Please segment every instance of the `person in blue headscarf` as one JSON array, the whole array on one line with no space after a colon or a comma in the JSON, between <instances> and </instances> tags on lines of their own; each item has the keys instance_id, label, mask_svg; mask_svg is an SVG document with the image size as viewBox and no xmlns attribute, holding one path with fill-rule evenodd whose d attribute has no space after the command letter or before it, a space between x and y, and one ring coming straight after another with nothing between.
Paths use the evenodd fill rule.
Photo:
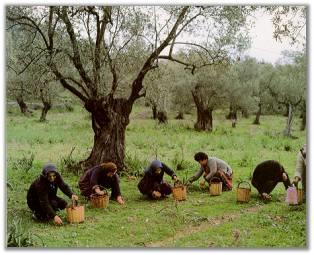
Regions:
<instances>
[{"instance_id":1,"label":"person in blue headscarf","mask_svg":"<svg viewBox=\"0 0 314 255\"><path fill-rule=\"evenodd\" d=\"M160 161L159 160L155 160L153 161L152 161L149 167L144 170L144 175L143 177L138 184L138 188L141 193L153 199L158 199L166 196L172 193L172 186L163 180L164 173L165 173L172 177L172 178L175 182L177 179L175 172L166 165Z\"/></svg>"}]
</instances>

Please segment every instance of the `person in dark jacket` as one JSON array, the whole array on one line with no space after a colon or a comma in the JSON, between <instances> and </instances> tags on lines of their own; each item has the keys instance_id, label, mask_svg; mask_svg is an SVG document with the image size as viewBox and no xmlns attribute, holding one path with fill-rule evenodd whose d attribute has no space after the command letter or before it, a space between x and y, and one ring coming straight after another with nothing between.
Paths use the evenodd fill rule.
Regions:
<instances>
[{"instance_id":1,"label":"person in dark jacket","mask_svg":"<svg viewBox=\"0 0 314 255\"><path fill-rule=\"evenodd\" d=\"M149 167L144 170L144 175L143 177L138 184L138 188L140 192L144 195L148 195L150 198L154 199L158 199L172 193L172 187L168 183L163 180L164 173L165 173L172 177L172 179L176 181L177 179L175 172L166 165L158 160L153 160L155 161L152 161Z\"/></svg>"},{"instance_id":2,"label":"person in dark jacket","mask_svg":"<svg viewBox=\"0 0 314 255\"><path fill-rule=\"evenodd\" d=\"M29 207L32 211L34 220L48 221L52 219L56 225L61 225L62 221L60 217L56 214L57 211L65 209L68 203L63 199L57 196L57 192L58 188L66 195L73 200L78 200L78 196L73 193L70 188L63 180L58 172L56 166L53 164L49 163L44 165L42 173L31 185L27 193L27 203Z\"/></svg>"},{"instance_id":3,"label":"person in dark jacket","mask_svg":"<svg viewBox=\"0 0 314 255\"><path fill-rule=\"evenodd\" d=\"M270 194L279 182L283 182L286 190L291 185L289 177L284 168L280 163L274 160L267 160L257 165L253 173L253 176L251 182L253 186L257 189L261 197L262 198L266 200L270 200L271 198Z\"/></svg>"},{"instance_id":4,"label":"person in dark jacket","mask_svg":"<svg viewBox=\"0 0 314 255\"><path fill-rule=\"evenodd\" d=\"M110 199L115 200L120 204L123 205L124 201L121 194L119 183L119 177L117 173L117 166L111 162L106 162L108 163L103 163L87 170L81 177L79 181L79 187L81 191L81 194L89 199L91 195L95 193L100 195L104 194L103 188L111 188L111 195Z\"/></svg>"}]
</instances>

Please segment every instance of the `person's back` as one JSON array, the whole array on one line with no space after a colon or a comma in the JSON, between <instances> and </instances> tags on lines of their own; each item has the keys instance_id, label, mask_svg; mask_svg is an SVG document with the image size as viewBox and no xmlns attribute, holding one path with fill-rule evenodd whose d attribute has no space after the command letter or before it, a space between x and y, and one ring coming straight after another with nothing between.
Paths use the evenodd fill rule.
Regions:
<instances>
[{"instance_id":1,"label":"person's back","mask_svg":"<svg viewBox=\"0 0 314 255\"><path fill-rule=\"evenodd\" d=\"M274 160L267 160L262 162L256 166L253 173L251 182L253 186L257 189L261 196L265 199L271 199L270 195L269 195L279 182L283 182L286 189L291 185L289 177L284 168L280 163Z\"/></svg>"},{"instance_id":2,"label":"person's back","mask_svg":"<svg viewBox=\"0 0 314 255\"><path fill-rule=\"evenodd\" d=\"M230 176L231 176L233 172L232 173L232 169L231 167L228 163L223 160L216 157L208 157L208 165L212 164L211 163L211 161L215 161L217 165L217 169L219 170L223 170L224 172Z\"/></svg>"},{"instance_id":3,"label":"person's back","mask_svg":"<svg viewBox=\"0 0 314 255\"><path fill-rule=\"evenodd\" d=\"M93 170L94 171L100 166L95 166L85 171L83 175L81 176L78 184L81 191L81 195L88 197L92 194L92 190L90 184L91 175L93 174Z\"/></svg>"}]
</instances>

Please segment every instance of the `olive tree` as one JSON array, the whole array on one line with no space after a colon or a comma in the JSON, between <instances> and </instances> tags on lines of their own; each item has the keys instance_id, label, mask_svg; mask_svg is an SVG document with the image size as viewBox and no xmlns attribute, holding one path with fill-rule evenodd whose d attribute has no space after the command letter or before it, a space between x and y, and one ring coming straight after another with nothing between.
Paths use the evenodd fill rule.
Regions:
<instances>
[{"instance_id":1,"label":"olive tree","mask_svg":"<svg viewBox=\"0 0 314 255\"><path fill-rule=\"evenodd\" d=\"M125 134L126 128L130 121L129 117L135 102L140 98L146 96L143 82L147 74L158 67L158 60L163 59L176 62L183 65L194 73L198 68L229 59L233 48L242 46L245 30L246 18L253 8L244 6L201 6L197 7L189 6L76 6L7 6L7 18L9 26L20 27L26 33L33 33L41 42L41 48L44 52L47 64L61 85L75 96L80 99L85 108L91 115L92 128L94 133L94 144L90 155L83 163L84 168L106 161L114 161L121 170L124 166L125 148ZM188 49L197 48L202 60L197 63L191 63L183 59L176 58L174 54L179 47ZM141 52L136 49L138 44L142 45ZM65 70L64 63L69 64Z\"/></svg>"}]
</instances>

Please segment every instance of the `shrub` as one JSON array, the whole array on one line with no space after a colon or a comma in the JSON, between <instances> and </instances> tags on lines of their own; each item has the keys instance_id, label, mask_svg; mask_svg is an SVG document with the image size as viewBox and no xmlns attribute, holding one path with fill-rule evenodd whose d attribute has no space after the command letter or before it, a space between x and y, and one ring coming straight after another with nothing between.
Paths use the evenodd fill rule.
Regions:
<instances>
[{"instance_id":1,"label":"shrub","mask_svg":"<svg viewBox=\"0 0 314 255\"><path fill-rule=\"evenodd\" d=\"M79 163L74 160L72 156L74 149L75 151L75 146L74 148L73 146L69 154L64 157L63 156L60 160L60 169L61 173L66 171L71 172L78 176L80 173L82 169Z\"/></svg>"},{"instance_id":2,"label":"shrub","mask_svg":"<svg viewBox=\"0 0 314 255\"><path fill-rule=\"evenodd\" d=\"M30 247L35 246L36 242L35 241L35 235L30 233L30 231L26 231L23 226L22 224L22 220L20 219L13 219L9 226L7 237L7 247Z\"/></svg>"},{"instance_id":3,"label":"shrub","mask_svg":"<svg viewBox=\"0 0 314 255\"><path fill-rule=\"evenodd\" d=\"M34 158L34 153L31 153L30 157L28 157L24 155L21 159L17 159L17 160L13 162L13 169L16 170L21 169L25 170L26 174L33 166Z\"/></svg>"}]
</instances>

